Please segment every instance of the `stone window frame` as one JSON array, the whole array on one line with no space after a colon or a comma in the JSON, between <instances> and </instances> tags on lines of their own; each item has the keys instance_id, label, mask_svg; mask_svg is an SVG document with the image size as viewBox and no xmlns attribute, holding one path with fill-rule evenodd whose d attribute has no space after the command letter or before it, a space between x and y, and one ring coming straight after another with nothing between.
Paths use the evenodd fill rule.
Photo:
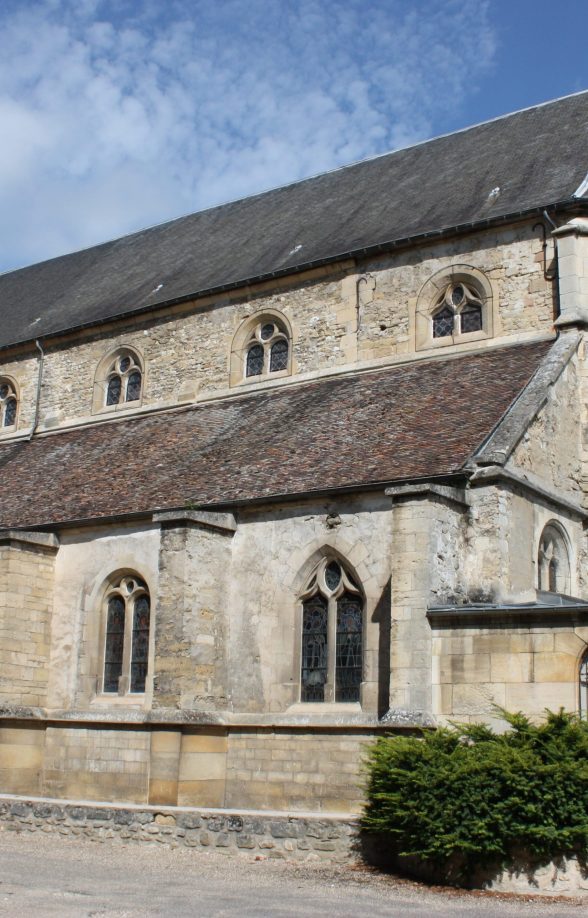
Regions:
<instances>
[{"instance_id":1,"label":"stone window frame","mask_svg":"<svg viewBox=\"0 0 588 918\"><path fill-rule=\"evenodd\" d=\"M294 663L298 677L298 697L296 703L311 711L319 708L324 705L331 709L338 706L351 704L360 707L362 697L362 689L366 675L367 615L367 603L364 590L359 578L348 561L337 552L327 549L313 565L305 578L305 585L298 597L296 618L297 624L296 631L298 638ZM361 643L361 676L358 701L341 701L336 699L336 646L337 624L337 601L349 585L360 599L362 610ZM302 700L302 690L304 601L319 593L328 601L328 668L324 700L312 701ZM339 565L343 576L340 584L334 590L329 588L324 579L326 569L333 563Z\"/></svg>"},{"instance_id":2,"label":"stone window frame","mask_svg":"<svg viewBox=\"0 0 588 918\"><path fill-rule=\"evenodd\" d=\"M578 706L579 716L584 719L588 719L588 648L586 648L580 659L578 670L578 688L579 692L578 701Z\"/></svg>"},{"instance_id":3,"label":"stone window frame","mask_svg":"<svg viewBox=\"0 0 588 918\"><path fill-rule=\"evenodd\" d=\"M495 336L498 326L498 297L492 281L480 270L470 264L454 264L436 272L425 283L417 295L414 316L415 350L433 349L480 342ZM433 328L434 317L444 306L444 298L450 288L461 285L470 291L482 308L482 329L470 332L461 332L459 321L455 326L453 334L441 337L434 337ZM467 304L467 296L466 302L456 309L455 313L457 317Z\"/></svg>"},{"instance_id":4,"label":"stone window frame","mask_svg":"<svg viewBox=\"0 0 588 918\"><path fill-rule=\"evenodd\" d=\"M284 314L274 309L263 309L243 321L239 326L233 338L230 355L229 380L230 386L247 384L254 385L267 381L288 377L293 373L293 336L291 324ZM285 369L270 371L271 346L281 340L285 340L288 345L287 365ZM247 376L247 358L250 348L255 345L261 346L264 352L262 373ZM273 324L276 330L273 335L266 339L261 338L261 331L264 325Z\"/></svg>"},{"instance_id":5,"label":"stone window frame","mask_svg":"<svg viewBox=\"0 0 588 918\"><path fill-rule=\"evenodd\" d=\"M0 436L14 433L18 429L20 408L20 395L18 386L15 380L11 377L3 374L0 378L0 392L5 385L8 389L5 396L0 398ZM5 424L6 414L8 403L12 400L16 402L14 420L11 424Z\"/></svg>"},{"instance_id":6,"label":"stone window frame","mask_svg":"<svg viewBox=\"0 0 588 918\"><path fill-rule=\"evenodd\" d=\"M142 702L148 692L153 670L153 663L151 647L153 635L153 617L152 594L147 580L133 570L125 570L110 574L101 592L99 617L100 621L99 652L99 670L96 677L96 693L100 700L134 702ZM125 625L123 643L122 673L119 679L118 691L105 691L104 685L105 679L106 652L109 599L119 594L125 601ZM133 645L134 604L137 599L145 595L149 598L150 616L148 639L147 670L144 689L140 691L132 691L130 687ZM127 593L126 586L131 580L137 586Z\"/></svg>"},{"instance_id":7,"label":"stone window frame","mask_svg":"<svg viewBox=\"0 0 588 918\"><path fill-rule=\"evenodd\" d=\"M538 539L536 555L537 563L537 587L539 591L567 595L571 595L572 591L572 555L570 539L567 532L561 523L554 519L550 519L543 525ZM551 536L552 543L549 550L545 551L544 542L547 536ZM553 550L554 544L557 550Z\"/></svg>"},{"instance_id":8,"label":"stone window frame","mask_svg":"<svg viewBox=\"0 0 588 918\"><path fill-rule=\"evenodd\" d=\"M121 344L106 353L99 363L95 375L92 410L94 414L101 413L108 413L133 410L142 406L146 381L146 368L145 361L142 355L134 345ZM127 400L126 397L117 403L108 406L107 402L109 382L113 376L118 375L122 380L122 388L126 395L126 389L131 375L137 371L141 373L141 386L139 398ZM121 360L130 357L131 363L127 370L122 371L119 365Z\"/></svg>"}]
</instances>

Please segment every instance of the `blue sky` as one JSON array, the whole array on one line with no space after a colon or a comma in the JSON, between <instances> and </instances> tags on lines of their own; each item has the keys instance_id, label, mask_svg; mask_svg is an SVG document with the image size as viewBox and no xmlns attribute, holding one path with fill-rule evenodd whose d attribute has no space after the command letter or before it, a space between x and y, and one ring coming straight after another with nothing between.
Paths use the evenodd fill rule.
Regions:
<instances>
[{"instance_id":1,"label":"blue sky","mask_svg":"<svg viewBox=\"0 0 588 918\"><path fill-rule=\"evenodd\" d=\"M587 0L353 0L28 0L0 0L0 271L88 246L191 211L272 187L588 87Z\"/></svg>"}]
</instances>

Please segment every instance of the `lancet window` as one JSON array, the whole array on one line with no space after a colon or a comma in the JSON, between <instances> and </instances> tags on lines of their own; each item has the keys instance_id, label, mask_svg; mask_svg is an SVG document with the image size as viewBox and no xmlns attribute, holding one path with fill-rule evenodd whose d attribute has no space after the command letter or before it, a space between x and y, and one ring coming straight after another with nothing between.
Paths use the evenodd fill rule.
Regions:
<instances>
[{"instance_id":1,"label":"lancet window","mask_svg":"<svg viewBox=\"0 0 588 918\"><path fill-rule=\"evenodd\" d=\"M245 374L247 378L260 376L289 370L289 341L285 331L277 320L273 320L262 321L253 329L247 341L245 349Z\"/></svg>"},{"instance_id":2,"label":"lancet window","mask_svg":"<svg viewBox=\"0 0 588 918\"><path fill-rule=\"evenodd\" d=\"M15 426L17 413L17 399L15 390L13 384L7 380L0 380L0 428L7 428Z\"/></svg>"},{"instance_id":3,"label":"lancet window","mask_svg":"<svg viewBox=\"0 0 588 918\"><path fill-rule=\"evenodd\" d=\"M125 350L117 355L110 365L106 372L105 406L112 407L125 403L131 403L140 400L142 387L142 371L134 352Z\"/></svg>"},{"instance_id":4,"label":"lancet window","mask_svg":"<svg viewBox=\"0 0 588 918\"><path fill-rule=\"evenodd\" d=\"M432 316L433 338L441 338L449 336L469 334L469 333L483 330L483 302L473 288L462 282L449 284L440 296L435 304Z\"/></svg>"},{"instance_id":5,"label":"lancet window","mask_svg":"<svg viewBox=\"0 0 588 918\"><path fill-rule=\"evenodd\" d=\"M116 582L108 591L105 598L105 614L106 620L104 649L103 692L116 694L143 693L145 689L148 665L150 618L150 599L148 590L144 582L132 576L125 576Z\"/></svg>"},{"instance_id":6,"label":"lancet window","mask_svg":"<svg viewBox=\"0 0 588 918\"><path fill-rule=\"evenodd\" d=\"M338 560L325 558L314 572L302 597L302 651L301 674L301 702L359 702L362 676L363 630L363 601L360 589L350 574Z\"/></svg>"},{"instance_id":7,"label":"lancet window","mask_svg":"<svg viewBox=\"0 0 588 918\"><path fill-rule=\"evenodd\" d=\"M550 522L544 529L541 536L538 555L538 586L539 590L558 593L570 593L570 567L568 551L564 536L558 525Z\"/></svg>"}]
</instances>

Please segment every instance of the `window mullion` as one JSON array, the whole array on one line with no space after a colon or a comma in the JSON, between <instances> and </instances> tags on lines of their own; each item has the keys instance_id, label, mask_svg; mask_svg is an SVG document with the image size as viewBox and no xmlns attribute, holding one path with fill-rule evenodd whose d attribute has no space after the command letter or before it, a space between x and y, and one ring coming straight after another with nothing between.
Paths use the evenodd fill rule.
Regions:
<instances>
[{"instance_id":1,"label":"window mullion","mask_svg":"<svg viewBox=\"0 0 588 918\"><path fill-rule=\"evenodd\" d=\"M134 611L134 603L131 598L126 600L125 621L125 629L123 655L123 661L122 674L119 683L119 694L125 695L129 692L130 686L130 670L132 647L132 638Z\"/></svg>"},{"instance_id":2,"label":"window mullion","mask_svg":"<svg viewBox=\"0 0 588 918\"><path fill-rule=\"evenodd\" d=\"M336 655L337 631L337 602L333 595L329 597L328 604L328 620L327 624L328 630L328 675L327 682L325 686L325 701L332 702L335 700L335 677Z\"/></svg>"}]
</instances>

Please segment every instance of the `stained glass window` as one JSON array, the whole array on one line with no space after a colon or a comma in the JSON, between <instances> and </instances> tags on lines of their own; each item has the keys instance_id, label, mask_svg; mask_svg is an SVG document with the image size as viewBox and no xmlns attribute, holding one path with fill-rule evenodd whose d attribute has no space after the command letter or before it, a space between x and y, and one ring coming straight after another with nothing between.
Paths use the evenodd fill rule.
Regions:
<instances>
[{"instance_id":1,"label":"stained glass window","mask_svg":"<svg viewBox=\"0 0 588 918\"><path fill-rule=\"evenodd\" d=\"M451 301L454 306L459 306L463 302L465 295L464 289L462 285L456 285L452 288L450 297Z\"/></svg>"},{"instance_id":2,"label":"stained glass window","mask_svg":"<svg viewBox=\"0 0 588 918\"><path fill-rule=\"evenodd\" d=\"M248 349L247 358L246 373L247 377L259 375L263 373L264 357L264 347L258 343Z\"/></svg>"},{"instance_id":3,"label":"stained glass window","mask_svg":"<svg viewBox=\"0 0 588 918\"><path fill-rule=\"evenodd\" d=\"M271 346L270 359L270 372L275 372L288 369L288 343L283 339L279 339Z\"/></svg>"},{"instance_id":4,"label":"stained glass window","mask_svg":"<svg viewBox=\"0 0 588 918\"><path fill-rule=\"evenodd\" d=\"M328 604L326 599L320 595L316 595L303 603L302 666L302 684L301 697L304 702L324 702L325 684L327 680L328 668L328 634L327 630L328 616Z\"/></svg>"},{"instance_id":5,"label":"stained glass window","mask_svg":"<svg viewBox=\"0 0 588 918\"><path fill-rule=\"evenodd\" d=\"M336 656L336 685L335 700L339 702L357 702L360 698L360 687L362 679L362 604L360 599L356 594L344 593L337 602L337 633Z\"/></svg>"},{"instance_id":6,"label":"stained glass window","mask_svg":"<svg viewBox=\"0 0 588 918\"><path fill-rule=\"evenodd\" d=\"M104 692L110 692L117 693L119 688L119 679L122 674L125 630L125 603L122 597L118 595L112 595L108 601L104 673Z\"/></svg>"},{"instance_id":7,"label":"stained glass window","mask_svg":"<svg viewBox=\"0 0 588 918\"><path fill-rule=\"evenodd\" d=\"M437 312L433 319L433 337L436 338L444 337L453 335L455 317L453 311L447 306Z\"/></svg>"},{"instance_id":8,"label":"stained glass window","mask_svg":"<svg viewBox=\"0 0 588 918\"><path fill-rule=\"evenodd\" d=\"M274 333L274 325L270 323L267 323L261 326L260 335L261 339L265 341L270 339Z\"/></svg>"},{"instance_id":9,"label":"stained glass window","mask_svg":"<svg viewBox=\"0 0 588 918\"><path fill-rule=\"evenodd\" d=\"M363 635L363 601L359 590L344 566L336 560L324 558L313 573L302 601L302 634L301 701L306 702L359 702L362 679Z\"/></svg>"},{"instance_id":10,"label":"stained glass window","mask_svg":"<svg viewBox=\"0 0 588 918\"><path fill-rule=\"evenodd\" d=\"M462 310L460 314L461 330L462 333L467 333L482 330L482 307L476 304L468 303Z\"/></svg>"},{"instance_id":11,"label":"stained glass window","mask_svg":"<svg viewBox=\"0 0 588 918\"><path fill-rule=\"evenodd\" d=\"M16 422L17 406L17 400L12 385L7 382L0 384L0 427L10 427L14 426Z\"/></svg>"},{"instance_id":12,"label":"stained glass window","mask_svg":"<svg viewBox=\"0 0 588 918\"><path fill-rule=\"evenodd\" d=\"M129 368L130 368L131 364L131 360L129 356L125 356L120 359L119 363L120 373L126 373Z\"/></svg>"},{"instance_id":13,"label":"stained glass window","mask_svg":"<svg viewBox=\"0 0 588 918\"><path fill-rule=\"evenodd\" d=\"M122 577L115 585L106 602L106 630L104 652L103 693L144 693L148 669L150 616L150 600L144 583L134 578Z\"/></svg>"},{"instance_id":14,"label":"stained glass window","mask_svg":"<svg viewBox=\"0 0 588 918\"><path fill-rule=\"evenodd\" d=\"M127 384L126 395L126 402L130 401L139 400L141 393L141 374L139 371L135 371L129 375Z\"/></svg>"},{"instance_id":15,"label":"stained glass window","mask_svg":"<svg viewBox=\"0 0 588 918\"><path fill-rule=\"evenodd\" d=\"M109 379L106 398L106 405L109 406L115 405L119 403L121 392L121 379L119 375L114 375Z\"/></svg>"},{"instance_id":16,"label":"stained glass window","mask_svg":"<svg viewBox=\"0 0 588 918\"><path fill-rule=\"evenodd\" d=\"M131 677L130 688L131 692L144 692L147 672L148 660L150 616L150 608L149 597L144 594L135 599L134 608L132 642Z\"/></svg>"}]
</instances>

